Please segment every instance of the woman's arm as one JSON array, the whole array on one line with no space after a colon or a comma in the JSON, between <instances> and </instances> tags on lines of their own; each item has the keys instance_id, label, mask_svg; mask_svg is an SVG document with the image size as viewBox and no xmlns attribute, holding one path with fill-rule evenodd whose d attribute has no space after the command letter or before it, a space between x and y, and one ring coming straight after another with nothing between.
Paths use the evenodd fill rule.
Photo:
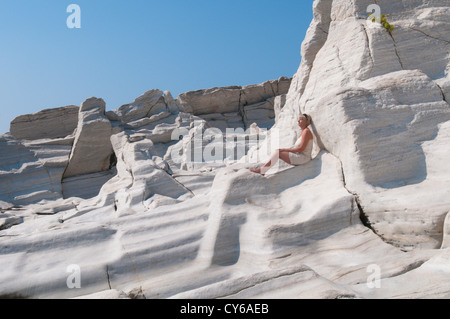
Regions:
<instances>
[{"instance_id":1,"label":"woman's arm","mask_svg":"<svg viewBox=\"0 0 450 319\"><path fill-rule=\"evenodd\" d=\"M300 145L296 148L288 149L280 149L280 152L301 153L304 152L310 140L314 138L313 137L311 132L307 127L302 133L302 141Z\"/></svg>"}]
</instances>

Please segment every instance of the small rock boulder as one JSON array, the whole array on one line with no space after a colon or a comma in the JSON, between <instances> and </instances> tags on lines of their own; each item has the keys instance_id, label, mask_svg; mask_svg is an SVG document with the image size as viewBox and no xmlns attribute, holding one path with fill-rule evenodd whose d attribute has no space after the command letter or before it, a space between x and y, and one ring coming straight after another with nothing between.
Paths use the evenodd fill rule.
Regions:
<instances>
[{"instance_id":1,"label":"small rock boulder","mask_svg":"<svg viewBox=\"0 0 450 319\"><path fill-rule=\"evenodd\" d=\"M87 100L81 105L79 115L79 120L73 148L70 157L68 166L64 174L64 178L98 172L108 170L110 165L110 158L113 152L112 146L110 140L112 129L111 123L105 114L105 101L94 97Z\"/></svg>"}]
</instances>

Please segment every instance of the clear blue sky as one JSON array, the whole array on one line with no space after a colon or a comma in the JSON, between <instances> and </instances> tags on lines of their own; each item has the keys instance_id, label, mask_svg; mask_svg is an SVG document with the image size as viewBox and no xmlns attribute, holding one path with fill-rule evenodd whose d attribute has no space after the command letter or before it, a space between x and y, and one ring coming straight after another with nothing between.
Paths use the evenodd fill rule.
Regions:
<instances>
[{"instance_id":1,"label":"clear blue sky","mask_svg":"<svg viewBox=\"0 0 450 319\"><path fill-rule=\"evenodd\" d=\"M0 11L0 37L1 41L0 58L0 134L9 131L9 124L16 116L36 112L44 109L68 105L78 105L91 96L101 97L106 101L108 110L116 109L151 89L170 90L174 97L183 92L219 86L255 84L285 76L294 76L301 61L300 47L312 18L312 0L163 0L117 0L16 0L3 2ZM81 6L81 29L69 29L65 23L70 14L65 11L71 3Z\"/></svg>"}]
</instances>

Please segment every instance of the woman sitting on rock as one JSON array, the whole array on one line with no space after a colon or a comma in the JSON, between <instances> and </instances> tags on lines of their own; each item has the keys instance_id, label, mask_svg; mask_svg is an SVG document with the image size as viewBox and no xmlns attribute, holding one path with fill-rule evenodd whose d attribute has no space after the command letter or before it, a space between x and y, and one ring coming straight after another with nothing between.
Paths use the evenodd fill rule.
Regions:
<instances>
[{"instance_id":1,"label":"woman sitting on rock","mask_svg":"<svg viewBox=\"0 0 450 319\"><path fill-rule=\"evenodd\" d=\"M293 148L289 149L280 149L275 152L270 159L265 165L260 168L251 170L252 172L260 174L264 176L269 169L275 165L278 161L280 159L291 165L297 166L305 164L311 161L312 157L313 143L313 135L309 128L311 122L311 118L308 114L304 114L299 117L298 123L302 131L298 139Z\"/></svg>"}]
</instances>

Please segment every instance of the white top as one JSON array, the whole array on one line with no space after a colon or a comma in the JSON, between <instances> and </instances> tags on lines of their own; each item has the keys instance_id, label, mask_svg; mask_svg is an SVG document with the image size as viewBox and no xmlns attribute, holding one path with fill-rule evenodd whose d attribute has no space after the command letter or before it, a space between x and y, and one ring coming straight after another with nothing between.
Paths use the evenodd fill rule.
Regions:
<instances>
[{"instance_id":1,"label":"white top","mask_svg":"<svg viewBox=\"0 0 450 319\"><path fill-rule=\"evenodd\" d=\"M312 157L313 143L313 139L311 139L308 143L307 147L305 149L302 154L303 154L311 158ZM296 148L300 146L302 142L302 137L299 137L296 143L295 142L294 148Z\"/></svg>"}]
</instances>

